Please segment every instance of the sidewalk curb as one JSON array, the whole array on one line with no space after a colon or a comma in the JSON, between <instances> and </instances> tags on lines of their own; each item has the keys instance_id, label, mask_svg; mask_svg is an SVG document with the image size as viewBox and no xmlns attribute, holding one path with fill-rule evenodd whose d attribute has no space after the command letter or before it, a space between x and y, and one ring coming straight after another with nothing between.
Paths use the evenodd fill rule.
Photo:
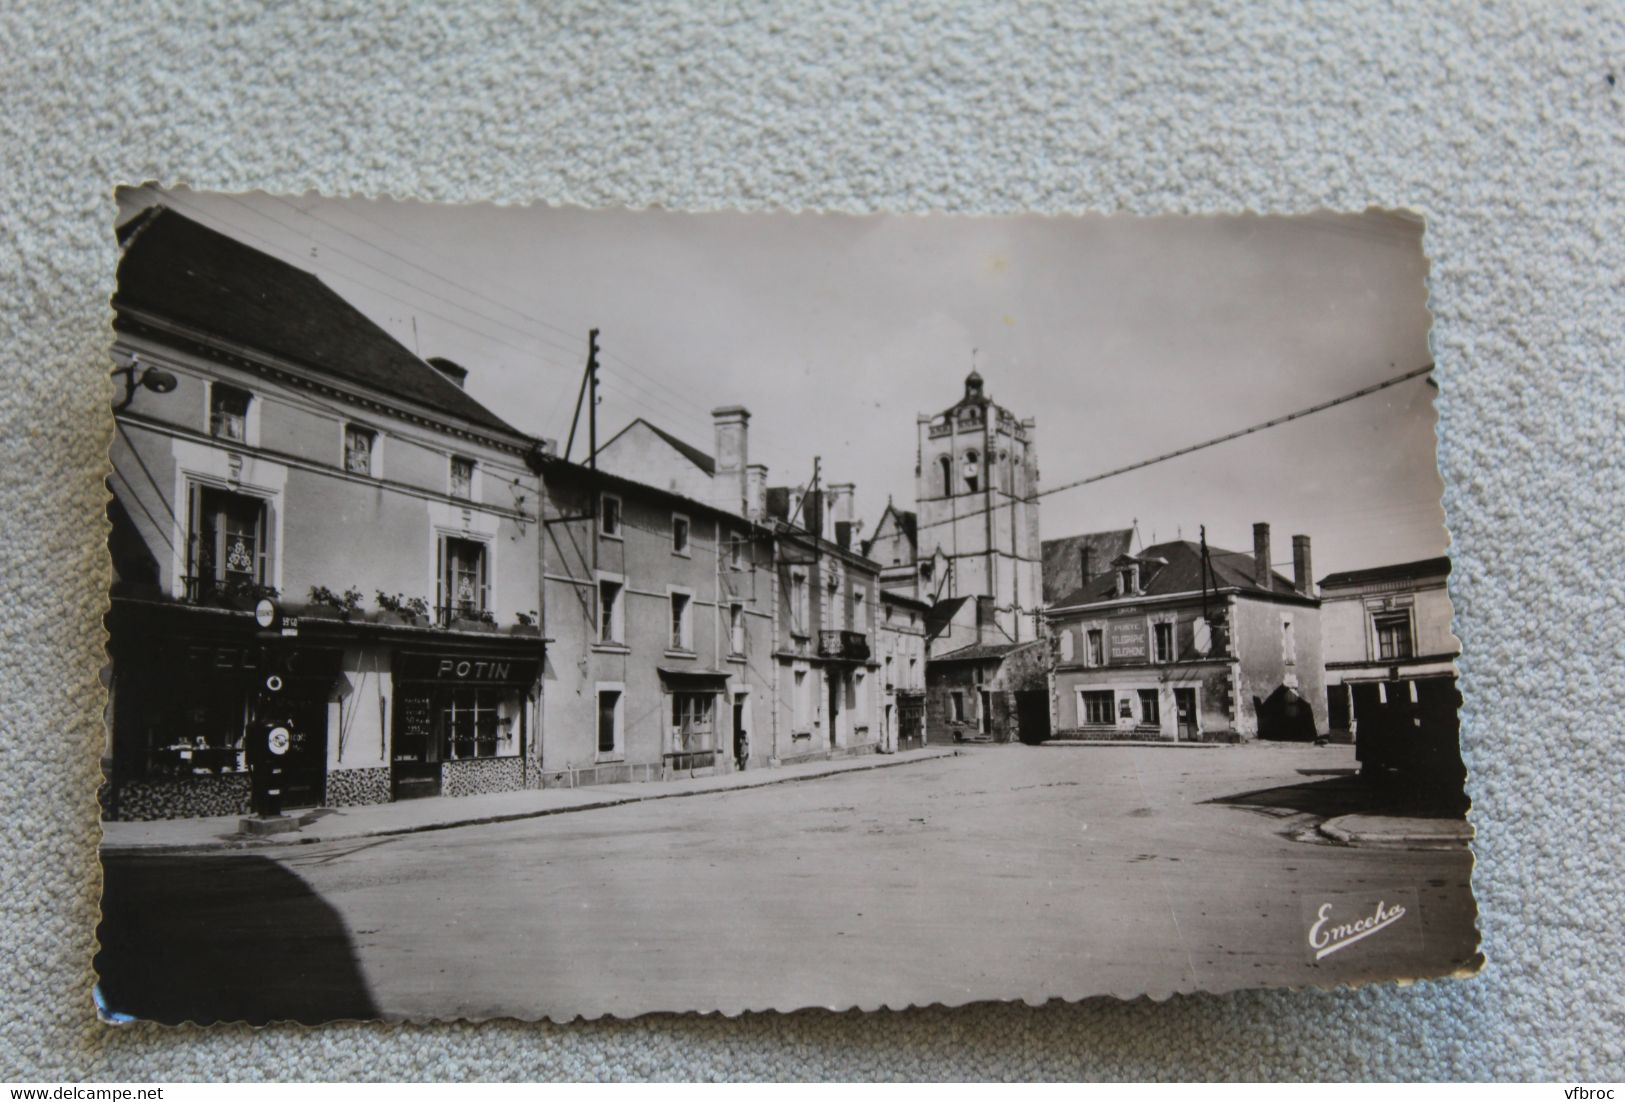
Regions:
<instances>
[{"instance_id":1,"label":"sidewalk curb","mask_svg":"<svg viewBox=\"0 0 1625 1102\"><path fill-rule=\"evenodd\" d=\"M1041 747L1075 748L1092 747L1121 747L1187 749L1220 749L1236 745L1235 743L1157 740L1095 739L1049 739L1036 744Z\"/></svg>"},{"instance_id":2,"label":"sidewalk curb","mask_svg":"<svg viewBox=\"0 0 1625 1102\"><path fill-rule=\"evenodd\" d=\"M111 846L104 844L98 849L101 857L127 857L145 855L170 855L222 851L278 849L330 842L394 836L516 821L663 800L722 794L826 778L961 756L962 750L952 749L921 756L871 755L878 760L858 765L792 776L780 776L734 785L655 794L630 794L575 805L470 817L462 819L360 831L331 836L287 834L253 838L228 837L215 842Z\"/></svg>"},{"instance_id":3,"label":"sidewalk curb","mask_svg":"<svg viewBox=\"0 0 1625 1102\"><path fill-rule=\"evenodd\" d=\"M1454 849L1470 845L1474 836L1470 826L1465 834L1440 834L1436 833L1420 834L1367 834L1337 826L1338 820L1348 816L1339 816L1320 823L1317 829L1322 835L1341 844L1358 847L1415 847L1420 846L1442 849Z\"/></svg>"}]
</instances>

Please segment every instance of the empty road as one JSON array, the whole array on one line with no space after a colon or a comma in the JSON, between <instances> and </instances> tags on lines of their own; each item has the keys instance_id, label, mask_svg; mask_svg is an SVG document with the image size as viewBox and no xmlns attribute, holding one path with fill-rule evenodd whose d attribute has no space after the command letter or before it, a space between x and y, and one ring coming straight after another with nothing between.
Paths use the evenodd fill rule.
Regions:
<instances>
[{"instance_id":1,"label":"empty road","mask_svg":"<svg viewBox=\"0 0 1625 1102\"><path fill-rule=\"evenodd\" d=\"M792 784L386 838L213 854L116 858L108 861L101 969L113 1009L162 1020L592 1016L657 1011L876 1007L998 999L1150 994L1446 975L1477 956L1467 850L1361 850L1314 841L1314 823L1371 802L1352 774L1352 748L1256 745L1210 748L1013 746L976 748L963 756ZM1403 904L1403 917L1316 960L1308 937L1326 901L1337 923Z\"/></svg>"}]
</instances>

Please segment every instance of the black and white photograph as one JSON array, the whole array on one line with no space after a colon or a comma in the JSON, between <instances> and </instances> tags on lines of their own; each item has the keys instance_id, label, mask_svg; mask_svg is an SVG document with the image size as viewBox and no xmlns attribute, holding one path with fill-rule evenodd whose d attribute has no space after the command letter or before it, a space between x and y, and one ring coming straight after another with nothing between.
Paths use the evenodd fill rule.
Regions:
<instances>
[{"instance_id":1,"label":"black and white photograph","mask_svg":"<svg viewBox=\"0 0 1625 1102\"><path fill-rule=\"evenodd\" d=\"M1402 209L1264 216L1001 216L709 213L217 193L151 185L118 191L107 512L106 721L99 799L103 887L95 1002L104 1021L217 1022L596 1018L1148 997L1471 977L1480 956L1436 418L1424 219Z\"/></svg>"}]
</instances>

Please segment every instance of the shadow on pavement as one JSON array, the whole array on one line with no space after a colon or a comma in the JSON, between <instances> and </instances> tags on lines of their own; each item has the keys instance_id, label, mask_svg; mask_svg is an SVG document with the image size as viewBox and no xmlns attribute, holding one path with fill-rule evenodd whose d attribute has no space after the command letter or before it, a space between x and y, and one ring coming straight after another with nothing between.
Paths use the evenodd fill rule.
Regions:
<instances>
[{"instance_id":1,"label":"shadow on pavement","mask_svg":"<svg viewBox=\"0 0 1625 1102\"><path fill-rule=\"evenodd\" d=\"M1345 774L1320 779L1307 779L1301 782L1245 792L1205 801L1209 803L1272 810L1287 813L1306 813L1326 818L1375 810L1381 802L1381 794L1357 775ZM1298 771L1312 775L1318 771Z\"/></svg>"},{"instance_id":2,"label":"shadow on pavement","mask_svg":"<svg viewBox=\"0 0 1625 1102\"><path fill-rule=\"evenodd\" d=\"M351 938L337 911L319 897L304 880L275 861L260 855L104 858L103 918L98 930L101 948L95 959L104 1006L110 1012L169 1024L247 1021L252 1024L289 1020L312 1024L336 1019L374 1019L379 1015L360 970Z\"/></svg>"},{"instance_id":3,"label":"shadow on pavement","mask_svg":"<svg viewBox=\"0 0 1625 1102\"><path fill-rule=\"evenodd\" d=\"M1206 803L1246 807L1280 813L1307 813L1324 819L1351 814L1376 814L1412 818L1461 818L1466 808L1458 794L1446 786L1436 787L1421 783L1400 783L1386 776L1364 777L1354 770L1334 769L1298 769L1298 773L1306 778L1321 778L1214 798Z\"/></svg>"}]
</instances>

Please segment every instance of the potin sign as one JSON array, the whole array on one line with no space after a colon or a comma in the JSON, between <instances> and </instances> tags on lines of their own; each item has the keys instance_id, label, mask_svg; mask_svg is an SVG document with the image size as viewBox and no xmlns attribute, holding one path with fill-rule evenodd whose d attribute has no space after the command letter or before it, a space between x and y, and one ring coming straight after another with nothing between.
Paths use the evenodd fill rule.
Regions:
<instances>
[{"instance_id":1,"label":"potin sign","mask_svg":"<svg viewBox=\"0 0 1625 1102\"><path fill-rule=\"evenodd\" d=\"M527 685L535 681L539 673L539 663L536 659L516 658L495 654L451 654L406 653L396 655L396 677L403 681L473 684Z\"/></svg>"}]
</instances>

